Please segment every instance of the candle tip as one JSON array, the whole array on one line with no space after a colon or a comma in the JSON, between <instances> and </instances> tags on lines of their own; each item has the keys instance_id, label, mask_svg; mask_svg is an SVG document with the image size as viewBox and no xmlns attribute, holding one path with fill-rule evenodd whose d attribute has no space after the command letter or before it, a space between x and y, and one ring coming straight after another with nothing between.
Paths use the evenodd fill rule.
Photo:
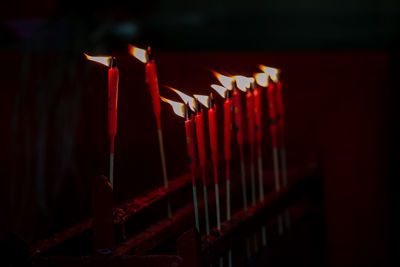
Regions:
<instances>
[{"instance_id":1,"label":"candle tip","mask_svg":"<svg viewBox=\"0 0 400 267\"><path fill-rule=\"evenodd\" d=\"M184 106L184 110L185 118L186 120L191 119L192 115L191 109L189 105L189 102L187 102Z\"/></svg>"},{"instance_id":2,"label":"candle tip","mask_svg":"<svg viewBox=\"0 0 400 267\"><path fill-rule=\"evenodd\" d=\"M110 63L110 68L116 68L117 66L117 62L115 57L112 57Z\"/></svg>"},{"instance_id":3,"label":"candle tip","mask_svg":"<svg viewBox=\"0 0 400 267\"><path fill-rule=\"evenodd\" d=\"M201 112L201 109L199 100L195 97L194 100L194 112L198 114L199 113Z\"/></svg>"},{"instance_id":4,"label":"candle tip","mask_svg":"<svg viewBox=\"0 0 400 267\"><path fill-rule=\"evenodd\" d=\"M214 100L213 93L211 92L209 97L208 100L208 104L209 108L213 108L214 104Z\"/></svg>"}]
</instances>

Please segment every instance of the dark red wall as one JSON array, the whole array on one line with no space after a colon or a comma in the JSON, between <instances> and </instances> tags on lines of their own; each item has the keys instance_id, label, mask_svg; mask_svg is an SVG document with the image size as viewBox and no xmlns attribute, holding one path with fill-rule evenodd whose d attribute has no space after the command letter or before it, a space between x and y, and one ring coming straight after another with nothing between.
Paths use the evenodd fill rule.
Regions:
<instances>
[{"instance_id":1,"label":"dark red wall","mask_svg":"<svg viewBox=\"0 0 400 267\"><path fill-rule=\"evenodd\" d=\"M211 83L217 83L209 69L235 74L249 75L257 71L257 63L281 67L285 84L285 101L287 121L287 145L289 165L297 166L316 156L323 163L326 236L329 263L337 264L342 263L361 264L382 262L388 255L389 226L387 188L387 129L385 108L389 83L389 56L382 52L220 53L205 52L167 53L155 51L160 83L190 92L209 93ZM106 117L107 70L103 67L87 61L80 55L33 54L28 55L6 50L1 56L8 67L2 78L3 126L0 139L4 141L1 159L3 184L0 194L6 210L5 231L18 231L29 240L42 238L90 215L90 182L97 174L108 173ZM118 52L117 56L120 73L118 128L115 163L115 193L118 201L162 184L156 129L149 96L144 81L144 66L124 52ZM162 104L165 149L170 178L187 171L183 120L174 115L168 106ZM161 96L176 97L171 92L160 86ZM271 165L268 157L270 146L265 143L266 166ZM216 95L217 103L222 104L221 99Z\"/></svg>"}]
</instances>

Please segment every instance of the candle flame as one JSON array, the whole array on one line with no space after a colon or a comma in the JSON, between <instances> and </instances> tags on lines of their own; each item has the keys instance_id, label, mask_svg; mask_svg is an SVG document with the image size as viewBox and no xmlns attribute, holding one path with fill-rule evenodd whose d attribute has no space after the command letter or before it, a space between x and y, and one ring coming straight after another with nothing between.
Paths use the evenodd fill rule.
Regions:
<instances>
[{"instance_id":1,"label":"candle flame","mask_svg":"<svg viewBox=\"0 0 400 267\"><path fill-rule=\"evenodd\" d=\"M253 79L255 78L242 76L240 75L236 75L238 76L234 76L238 89L245 92L247 89L251 87L251 83L255 80Z\"/></svg>"},{"instance_id":2,"label":"candle flame","mask_svg":"<svg viewBox=\"0 0 400 267\"><path fill-rule=\"evenodd\" d=\"M259 65L259 68L270 77L272 81L277 82L278 82L278 75L280 71L279 69L265 66L263 65Z\"/></svg>"},{"instance_id":3,"label":"candle flame","mask_svg":"<svg viewBox=\"0 0 400 267\"><path fill-rule=\"evenodd\" d=\"M226 89L231 90L232 88L232 84L234 80L234 78L220 74L214 71L212 72L219 81Z\"/></svg>"},{"instance_id":4,"label":"candle flame","mask_svg":"<svg viewBox=\"0 0 400 267\"><path fill-rule=\"evenodd\" d=\"M129 53L130 54L139 60L144 63L147 63L148 61L148 55L146 50L144 49L142 49L132 45L128 45Z\"/></svg>"},{"instance_id":5,"label":"candle flame","mask_svg":"<svg viewBox=\"0 0 400 267\"><path fill-rule=\"evenodd\" d=\"M178 94L183 101L185 103L189 103L189 106L192 111L195 111L195 105L194 98L189 96L178 90L174 88L167 86L166 87L172 90Z\"/></svg>"},{"instance_id":6,"label":"candle flame","mask_svg":"<svg viewBox=\"0 0 400 267\"><path fill-rule=\"evenodd\" d=\"M200 95L194 94L194 97L203 105L207 108L211 108L209 106L209 96L205 95Z\"/></svg>"},{"instance_id":7,"label":"candle flame","mask_svg":"<svg viewBox=\"0 0 400 267\"><path fill-rule=\"evenodd\" d=\"M104 65L108 67L111 67L112 57L110 56L90 56L85 53L84 54L88 60L92 61L97 62Z\"/></svg>"},{"instance_id":8,"label":"candle flame","mask_svg":"<svg viewBox=\"0 0 400 267\"><path fill-rule=\"evenodd\" d=\"M268 86L268 75L265 73L258 73L254 75L256 81L259 86L266 87Z\"/></svg>"},{"instance_id":9,"label":"candle flame","mask_svg":"<svg viewBox=\"0 0 400 267\"><path fill-rule=\"evenodd\" d=\"M228 89L222 86L214 84L212 84L211 87L212 88L220 95L224 98L225 98L225 94L227 90L228 92Z\"/></svg>"},{"instance_id":10,"label":"candle flame","mask_svg":"<svg viewBox=\"0 0 400 267\"><path fill-rule=\"evenodd\" d=\"M170 100L165 98L161 96L160 95L161 100L166 103L170 104L175 114L183 118L185 117L185 105L182 103Z\"/></svg>"}]
</instances>

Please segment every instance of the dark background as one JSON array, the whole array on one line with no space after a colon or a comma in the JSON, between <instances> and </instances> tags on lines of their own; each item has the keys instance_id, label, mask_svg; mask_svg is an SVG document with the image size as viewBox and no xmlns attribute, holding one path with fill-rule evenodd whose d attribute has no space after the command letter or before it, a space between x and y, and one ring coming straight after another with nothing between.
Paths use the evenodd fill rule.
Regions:
<instances>
[{"instance_id":1,"label":"dark background","mask_svg":"<svg viewBox=\"0 0 400 267\"><path fill-rule=\"evenodd\" d=\"M160 83L190 92L208 93L210 84L216 82L209 69L251 75L260 63L281 68L283 72L287 118L288 158L290 166L299 166L309 158L317 157L322 163L324 178L324 206L327 259L328 263L359 265L380 263L390 264L395 258L392 249L398 237L394 215L395 179L399 176L396 162L398 129L396 116L399 76L400 2L394 0L344 1L287 0L283 1L210 1L112 1L101 3L94 1L1 1L0 33L2 122L0 164L1 168L2 238L9 232L19 233L29 244L48 236L90 216L90 183L97 174L107 173L108 159L106 120L106 95L107 73L105 68L85 60L82 53L115 55L120 69L119 120L116 147L115 193L118 202L138 193L162 185L156 131L149 95L144 82L144 66L127 54L127 43L143 46L151 45L157 62ZM165 147L170 178L187 171L183 124L166 106L162 104ZM165 88L160 87L160 94L173 97ZM271 166L270 159L266 155L265 166Z\"/></svg>"}]
</instances>

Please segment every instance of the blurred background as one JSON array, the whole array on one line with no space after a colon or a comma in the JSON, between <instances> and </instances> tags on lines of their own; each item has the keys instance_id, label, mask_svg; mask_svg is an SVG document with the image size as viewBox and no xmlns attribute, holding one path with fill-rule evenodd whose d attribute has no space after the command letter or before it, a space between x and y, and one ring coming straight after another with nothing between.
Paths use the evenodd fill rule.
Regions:
<instances>
[{"instance_id":1,"label":"blurred background","mask_svg":"<svg viewBox=\"0 0 400 267\"><path fill-rule=\"evenodd\" d=\"M112 1L83 1L45 0L31 1L1 1L0 33L1 77L2 120L0 165L2 185L0 191L2 240L11 232L17 233L32 244L90 216L91 182L96 175L108 173L108 140L106 127L107 71L103 66L85 60L82 53L117 56L120 73L118 127L115 162L115 197L117 202L162 185L156 129L150 98L144 82L144 65L127 54L128 43L143 47L150 45L157 62L161 95L174 97L163 85L169 85L187 92L210 93L209 85L216 82L210 70L248 75L258 71L257 64L263 64L281 68L285 85L285 100L287 123L287 146L289 166L299 166L309 158L316 158L322 163L324 198L324 236L326 251L325 263L358 265L391 263L395 260L393 246L398 240L397 221L394 216L395 179L399 174L396 161L398 129L396 111L400 72L399 56L400 30L400 2L393 0L302 1L220 0L186 1L182 0ZM168 170L171 179L187 171L183 122L163 104L162 115ZM273 166L267 157L265 167Z\"/></svg>"}]
</instances>

